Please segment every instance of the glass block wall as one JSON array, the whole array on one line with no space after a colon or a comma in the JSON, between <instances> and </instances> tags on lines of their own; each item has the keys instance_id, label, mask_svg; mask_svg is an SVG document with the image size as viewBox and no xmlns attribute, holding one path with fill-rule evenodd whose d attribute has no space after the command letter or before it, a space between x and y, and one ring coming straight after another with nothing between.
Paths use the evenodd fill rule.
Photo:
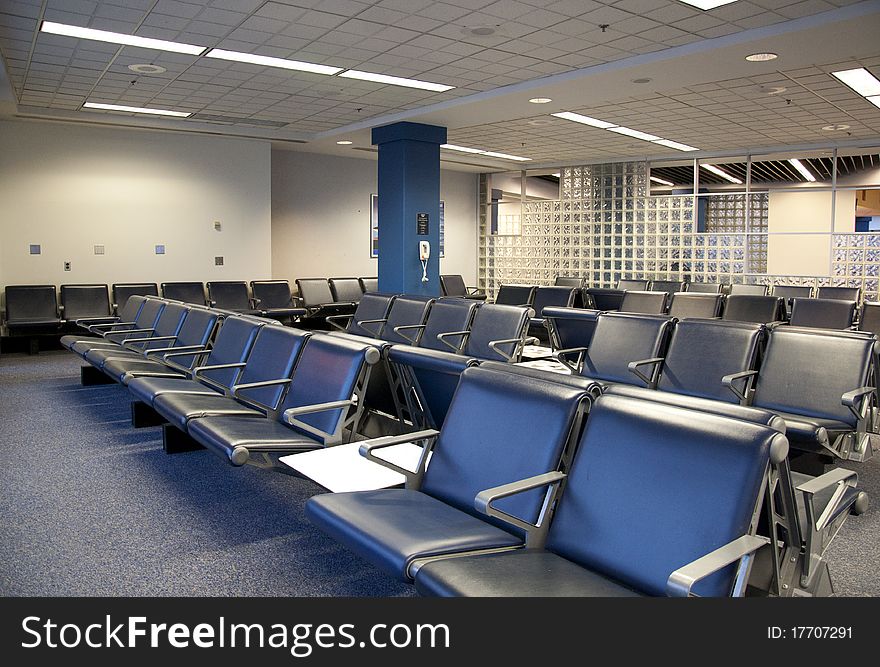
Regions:
<instances>
[{"instance_id":1,"label":"glass block wall","mask_svg":"<svg viewBox=\"0 0 880 667\"><path fill-rule=\"evenodd\" d=\"M561 172L561 200L524 201L520 206L519 234L490 234L488 215L488 176L482 175L480 185L481 196L478 283L493 299L501 283L552 284L557 275L584 277L591 286L613 287L620 278L627 278L705 282L806 285L841 285L861 287L865 298L877 300L880 263L880 235L858 234L828 234L833 247L833 276L779 276L767 274L768 193L713 195L707 198L706 233L696 233L693 196L649 196L646 163L619 163L565 168Z\"/></svg>"}]
</instances>

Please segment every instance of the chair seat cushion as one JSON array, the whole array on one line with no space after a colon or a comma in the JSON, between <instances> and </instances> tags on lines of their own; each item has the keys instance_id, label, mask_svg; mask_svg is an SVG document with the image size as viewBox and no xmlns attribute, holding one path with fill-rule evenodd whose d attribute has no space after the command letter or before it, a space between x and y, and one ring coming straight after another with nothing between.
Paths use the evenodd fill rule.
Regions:
<instances>
[{"instance_id":1,"label":"chair seat cushion","mask_svg":"<svg viewBox=\"0 0 880 667\"><path fill-rule=\"evenodd\" d=\"M207 448L228 458L233 465L243 465L247 460L250 452L294 453L323 447L322 443L294 431L278 421L265 419L259 420L243 415L223 415L194 419L189 422L187 428L189 434Z\"/></svg>"},{"instance_id":2,"label":"chair seat cushion","mask_svg":"<svg viewBox=\"0 0 880 667\"><path fill-rule=\"evenodd\" d=\"M117 381L127 385L136 375L155 375L163 377L183 378L182 374L159 362L141 357L118 356L107 359L102 368L103 372Z\"/></svg>"},{"instance_id":3,"label":"chair seat cushion","mask_svg":"<svg viewBox=\"0 0 880 667\"><path fill-rule=\"evenodd\" d=\"M7 325L10 329L15 328L31 328L52 327L56 327L61 324L61 320L58 318L21 318L23 319L7 320Z\"/></svg>"},{"instance_id":4,"label":"chair seat cushion","mask_svg":"<svg viewBox=\"0 0 880 667\"><path fill-rule=\"evenodd\" d=\"M417 590L424 595L446 597L635 597L638 593L553 553L541 550L522 549L501 553L444 559L427 563L418 570L415 580Z\"/></svg>"},{"instance_id":5,"label":"chair seat cushion","mask_svg":"<svg viewBox=\"0 0 880 667\"><path fill-rule=\"evenodd\" d=\"M69 341L70 345L66 347L71 351L84 358L89 351L93 349L114 349L119 350L123 349L121 346L108 340L101 338L84 338L80 336L74 341Z\"/></svg>"},{"instance_id":6,"label":"chair seat cushion","mask_svg":"<svg viewBox=\"0 0 880 667\"><path fill-rule=\"evenodd\" d=\"M787 437L791 446L798 449L806 449L811 451L820 450L832 444L839 435L854 430L852 426L838 420L800 415L782 412L776 413L785 420Z\"/></svg>"},{"instance_id":7,"label":"chair seat cushion","mask_svg":"<svg viewBox=\"0 0 880 667\"><path fill-rule=\"evenodd\" d=\"M165 393L181 393L211 395L220 395L219 391L197 381L181 378L140 377L129 380L128 387L134 398L152 406L155 397Z\"/></svg>"},{"instance_id":8,"label":"chair seat cushion","mask_svg":"<svg viewBox=\"0 0 880 667\"><path fill-rule=\"evenodd\" d=\"M153 402L153 408L170 422L182 430L186 430L188 420L213 415L240 415L246 417L264 417L263 413L233 399L216 393L211 395L201 394L167 393L156 397Z\"/></svg>"},{"instance_id":9,"label":"chair seat cushion","mask_svg":"<svg viewBox=\"0 0 880 667\"><path fill-rule=\"evenodd\" d=\"M109 359L135 359L144 358L140 355L117 345L109 347L94 347L89 349L82 355L85 360L97 368L103 369L104 363Z\"/></svg>"},{"instance_id":10,"label":"chair seat cushion","mask_svg":"<svg viewBox=\"0 0 880 667\"><path fill-rule=\"evenodd\" d=\"M521 540L512 534L419 491L403 489L382 489L374 491L327 494L312 497L306 504L306 516L324 531L385 571L405 581L409 581L408 567L413 559L432 555L522 545Z\"/></svg>"},{"instance_id":11,"label":"chair seat cushion","mask_svg":"<svg viewBox=\"0 0 880 667\"><path fill-rule=\"evenodd\" d=\"M423 348L417 348L400 345L394 345L389 354L389 360L394 363L400 363L419 368L445 373L458 375L467 367L477 362L471 357L457 354L451 351L447 352Z\"/></svg>"},{"instance_id":12,"label":"chair seat cushion","mask_svg":"<svg viewBox=\"0 0 880 667\"><path fill-rule=\"evenodd\" d=\"M92 344L102 342L104 342L104 339L94 336L89 336L85 334L69 334L61 337L60 339L60 343L64 348L69 349L77 343L82 342L85 344Z\"/></svg>"}]
</instances>

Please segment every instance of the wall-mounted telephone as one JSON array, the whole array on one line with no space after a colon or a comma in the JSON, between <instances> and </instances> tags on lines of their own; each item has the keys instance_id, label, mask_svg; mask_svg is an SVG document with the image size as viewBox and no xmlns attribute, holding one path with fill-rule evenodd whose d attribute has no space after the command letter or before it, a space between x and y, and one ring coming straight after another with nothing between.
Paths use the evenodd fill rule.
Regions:
<instances>
[{"instance_id":1,"label":"wall-mounted telephone","mask_svg":"<svg viewBox=\"0 0 880 667\"><path fill-rule=\"evenodd\" d=\"M419 258L422 264L423 272L422 282L428 282L427 269L427 263L430 256L430 243L427 241L419 241Z\"/></svg>"}]
</instances>

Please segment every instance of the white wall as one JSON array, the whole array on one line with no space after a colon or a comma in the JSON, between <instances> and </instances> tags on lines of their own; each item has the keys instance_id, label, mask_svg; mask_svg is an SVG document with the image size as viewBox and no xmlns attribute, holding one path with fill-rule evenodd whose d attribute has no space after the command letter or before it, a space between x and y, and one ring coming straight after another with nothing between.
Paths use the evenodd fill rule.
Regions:
<instances>
[{"instance_id":1,"label":"white wall","mask_svg":"<svg viewBox=\"0 0 880 667\"><path fill-rule=\"evenodd\" d=\"M376 276L378 260L369 257L370 194L377 192L377 163L371 159L348 158L282 150L272 150L272 265L274 278L293 280L301 277ZM473 284L476 277L478 174L441 170L441 197L445 202L445 255L440 264L441 273L462 274L467 284Z\"/></svg>"},{"instance_id":2,"label":"white wall","mask_svg":"<svg viewBox=\"0 0 880 667\"><path fill-rule=\"evenodd\" d=\"M271 277L271 162L268 142L36 122L0 122L0 284L150 281L263 279ZM42 255L28 255L28 244L42 244ZM94 255L94 244L104 244L106 255ZM166 244L166 255L155 255L155 244ZM224 256L224 267L214 266L214 256ZM213 221L220 220L223 231L214 231ZM63 262L71 261L72 271L63 271Z\"/></svg>"}]
</instances>

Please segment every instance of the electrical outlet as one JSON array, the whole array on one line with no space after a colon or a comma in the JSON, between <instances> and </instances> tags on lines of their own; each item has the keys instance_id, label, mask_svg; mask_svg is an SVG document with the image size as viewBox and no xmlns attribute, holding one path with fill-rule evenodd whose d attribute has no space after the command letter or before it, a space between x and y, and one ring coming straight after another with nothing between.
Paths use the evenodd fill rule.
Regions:
<instances>
[{"instance_id":1,"label":"electrical outlet","mask_svg":"<svg viewBox=\"0 0 880 667\"><path fill-rule=\"evenodd\" d=\"M220 256L215 256L215 266L223 266L224 264L224 257Z\"/></svg>"},{"instance_id":2,"label":"electrical outlet","mask_svg":"<svg viewBox=\"0 0 880 667\"><path fill-rule=\"evenodd\" d=\"M64 264L64 271L71 271L71 262L69 261L65 261Z\"/></svg>"}]
</instances>

